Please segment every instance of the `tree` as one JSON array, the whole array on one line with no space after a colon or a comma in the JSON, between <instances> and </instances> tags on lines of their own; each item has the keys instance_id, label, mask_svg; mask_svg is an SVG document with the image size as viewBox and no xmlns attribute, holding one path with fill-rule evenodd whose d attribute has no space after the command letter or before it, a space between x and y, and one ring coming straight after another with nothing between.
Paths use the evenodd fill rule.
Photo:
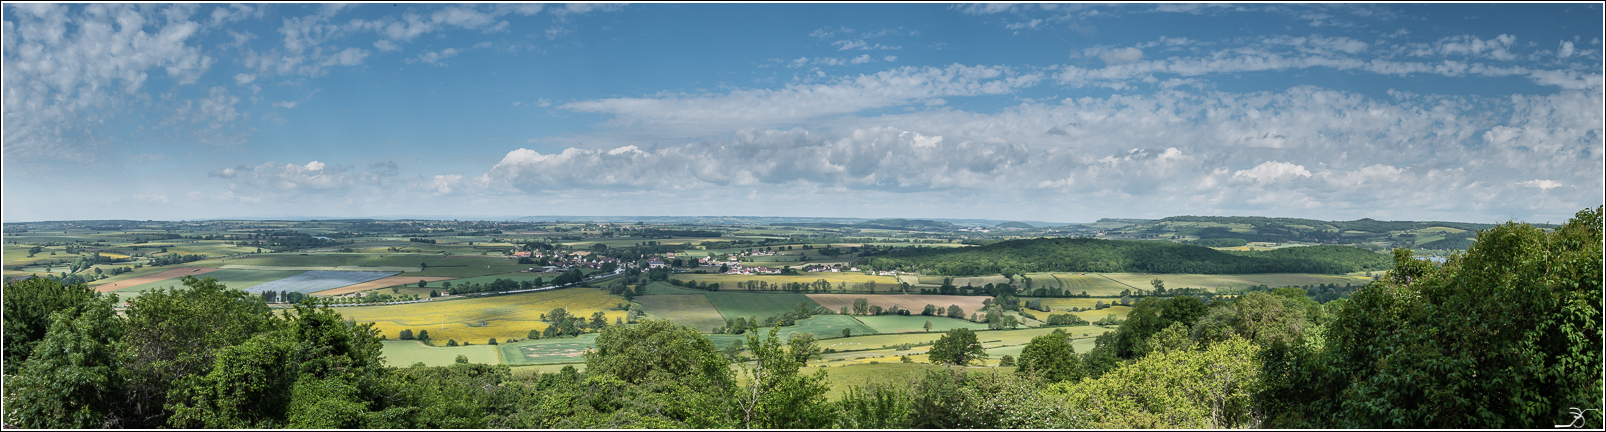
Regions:
<instances>
[{"instance_id":1,"label":"tree","mask_svg":"<svg viewBox=\"0 0 1606 432\"><path fill-rule=\"evenodd\" d=\"M747 344L754 354L757 363L750 369L744 364L742 368L749 384L740 394L738 403L741 408L741 424L751 428L764 428L809 429L827 427L834 419L831 404L823 397L829 390L826 373L823 369L808 377L797 372L802 365L797 358L808 356L806 352L787 352L777 336L778 328L772 327L767 337L760 339L756 333L747 335Z\"/></svg>"},{"instance_id":2,"label":"tree","mask_svg":"<svg viewBox=\"0 0 1606 432\"><path fill-rule=\"evenodd\" d=\"M947 309L945 316L952 318L960 319L964 319L965 315L963 309L955 305L950 305Z\"/></svg>"},{"instance_id":3,"label":"tree","mask_svg":"<svg viewBox=\"0 0 1606 432\"><path fill-rule=\"evenodd\" d=\"M51 324L51 315L56 312L74 310L90 303L95 296L95 290L83 284L66 285L51 279L31 277L16 281L7 280L4 284L4 347L4 375L14 375L33 351L33 346L44 338Z\"/></svg>"},{"instance_id":4,"label":"tree","mask_svg":"<svg viewBox=\"0 0 1606 432\"><path fill-rule=\"evenodd\" d=\"M1156 278L1150 281L1155 290L1155 295L1164 295L1165 291L1165 286L1163 280Z\"/></svg>"},{"instance_id":5,"label":"tree","mask_svg":"<svg viewBox=\"0 0 1606 432\"><path fill-rule=\"evenodd\" d=\"M601 329L607 325L606 315L603 311L598 311L593 314L590 322L592 327L597 329Z\"/></svg>"},{"instance_id":6,"label":"tree","mask_svg":"<svg viewBox=\"0 0 1606 432\"><path fill-rule=\"evenodd\" d=\"M875 380L867 383L863 386L850 386L838 402L840 412L837 427L847 429L908 429L911 410L911 395L906 384Z\"/></svg>"},{"instance_id":7,"label":"tree","mask_svg":"<svg viewBox=\"0 0 1606 432\"><path fill-rule=\"evenodd\" d=\"M620 389L624 400L608 403L618 408L620 403L634 415L660 419L664 424L685 427L729 427L735 424L730 405L736 395L736 383L727 358L705 337L693 329L662 320L648 319L633 325L605 327L595 340L595 348L585 354L587 381Z\"/></svg>"},{"instance_id":8,"label":"tree","mask_svg":"<svg viewBox=\"0 0 1606 432\"><path fill-rule=\"evenodd\" d=\"M999 367L1009 367L1016 366L1016 361L1014 357L1009 355L1004 355L1000 360Z\"/></svg>"},{"instance_id":9,"label":"tree","mask_svg":"<svg viewBox=\"0 0 1606 432\"><path fill-rule=\"evenodd\" d=\"M1023 349L1017 362L1018 366L1017 374L1037 374L1049 383L1080 380L1085 374L1082 370L1080 359L1071 343L1070 335L1058 328L1054 332L1034 338Z\"/></svg>"},{"instance_id":10,"label":"tree","mask_svg":"<svg viewBox=\"0 0 1606 432\"><path fill-rule=\"evenodd\" d=\"M427 280L420 279L417 283L417 287L420 288L425 288L427 284Z\"/></svg>"},{"instance_id":11,"label":"tree","mask_svg":"<svg viewBox=\"0 0 1606 432\"><path fill-rule=\"evenodd\" d=\"M928 319L925 323L923 327L926 332L930 332L933 326L932 322Z\"/></svg>"},{"instance_id":12,"label":"tree","mask_svg":"<svg viewBox=\"0 0 1606 432\"><path fill-rule=\"evenodd\" d=\"M1602 399L1600 368L1602 361L1602 207L1579 211L1572 220L1550 231L1526 224L1506 223L1478 233L1475 243L1462 255L1455 255L1440 266L1417 259L1407 249L1394 250L1395 269L1387 277L1356 292L1328 326L1326 349L1313 360L1322 370L1308 384L1287 389L1288 394L1321 393L1322 397L1308 402L1308 418L1337 418L1336 427L1500 428L1547 428L1576 421L1569 408L1597 407ZM1600 428L1600 415L1586 415L1584 427Z\"/></svg>"},{"instance_id":13,"label":"tree","mask_svg":"<svg viewBox=\"0 0 1606 432\"><path fill-rule=\"evenodd\" d=\"M807 366L808 360L819 355L821 351L812 333L804 332L798 332L791 335L788 340L790 350L799 366Z\"/></svg>"},{"instance_id":14,"label":"tree","mask_svg":"<svg viewBox=\"0 0 1606 432\"><path fill-rule=\"evenodd\" d=\"M931 361L939 363L947 363L960 366L964 366L974 360L987 358L988 356L978 339L976 334L968 329L961 327L949 331L934 343L928 354Z\"/></svg>"},{"instance_id":15,"label":"tree","mask_svg":"<svg viewBox=\"0 0 1606 432\"><path fill-rule=\"evenodd\" d=\"M850 337L852 332L852 328L844 328L842 332L843 337Z\"/></svg>"},{"instance_id":16,"label":"tree","mask_svg":"<svg viewBox=\"0 0 1606 432\"><path fill-rule=\"evenodd\" d=\"M853 313L859 315L866 315L869 311L869 305L867 299L863 298L855 298L852 305L853 309Z\"/></svg>"},{"instance_id":17,"label":"tree","mask_svg":"<svg viewBox=\"0 0 1606 432\"><path fill-rule=\"evenodd\" d=\"M427 330L421 330L417 332L417 339L426 341L430 339L429 334L428 336Z\"/></svg>"},{"instance_id":18,"label":"tree","mask_svg":"<svg viewBox=\"0 0 1606 432\"><path fill-rule=\"evenodd\" d=\"M531 329L527 335L527 339L534 340L541 338L541 331L537 329Z\"/></svg>"},{"instance_id":19,"label":"tree","mask_svg":"<svg viewBox=\"0 0 1606 432\"><path fill-rule=\"evenodd\" d=\"M936 309L937 309L934 305L930 304L926 304L921 314L921 315L926 316L932 316L936 313Z\"/></svg>"},{"instance_id":20,"label":"tree","mask_svg":"<svg viewBox=\"0 0 1606 432\"><path fill-rule=\"evenodd\" d=\"M123 322L115 317L113 310L114 297L96 296L76 306L59 309L49 314L43 336L32 342L36 350L20 364L9 364L4 390L6 399L4 415L7 423L26 428L104 428L118 425L115 415L123 401L123 383L117 371L119 360L117 344L124 330ZM7 284L7 309L11 307L10 288L17 285Z\"/></svg>"},{"instance_id":21,"label":"tree","mask_svg":"<svg viewBox=\"0 0 1606 432\"><path fill-rule=\"evenodd\" d=\"M1254 392L1264 384L1258 357L1260 348L1242 338L1231 338L1204 351L1190 350L1156 352L1133 363L1110 371L1097 378L1078 381L1065 381L1049 386L1046 393L1064 396L1072 410L1079 411L1090 424L1086 427L1111 428L1240 428L1257 426L1256 413L1261 412L1254 400Z\"/></svg>"}]
</instances>

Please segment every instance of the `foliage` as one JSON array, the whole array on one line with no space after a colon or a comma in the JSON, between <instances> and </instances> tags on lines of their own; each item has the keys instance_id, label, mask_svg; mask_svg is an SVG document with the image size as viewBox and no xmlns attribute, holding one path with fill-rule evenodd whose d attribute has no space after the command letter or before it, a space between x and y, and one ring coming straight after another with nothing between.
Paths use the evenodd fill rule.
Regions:
<instances>
[{"instance_id":1,"label":"foliage","mask_svg":"<svg viewBox=\"0 0 1606 432\"><path fill-rule=\"evenodd\" d=\"M114 316L112 309L115 297L95 296L81 304L52 312L48 317L48 326L43 337L34 342L38 350L19 365L7 365L16 370L15 374L8 373L4 388L5 397L4 412L6 423L27 428L98 428L118 426L117 414L123 401L120 397L124 384L117 370L120 359L116 344L124 330L123 323ZM7 298L8 310L12 300Z\"/></svg>"},{"instance_id":2,"label":"foliage","mask_svg":"<svg viewBox=\"0 0 1606 432\"><path fill-rule=\"evenodd\" d=\"M1112 370L1095 379L1062 382L1049 387L1048 393L1063 394L1072 409L1085 417L1093 428L1237 428L1258 426L1260 417L1252 396L1263 386L1258 359L1259 347L1241 338L1234 338L1201 350L1158 351L1129 365Z\"/></svg>"},{"instance_id":3,"label":"foliage","mask_svg":"<svg viewBox=\"0 0 1606 432\"><path fill-rule=\"evenodd\" d=\"M740 391L737 396L741 412L740 424L747 427L772 429L779 428L795 429L822 428L833 422L834 409L823 397L829 390L824 369L812 375L800 375L799 370L803 364L798 358L807 358L812 347L812 335L806 344L792 344L791 347L800 347L803 351L788 351L777 335L779 329L773 326L766 337L760 338L756 332L747 334L747 345L757 361L750 367L744 364L742 368L749 381L747 388ZM801 341L794 337L793 342Z\"/></svg>"},{"instance_id":4,"label":"foliage","mask_svg":"<svg viewBox=\"0 0 1606 432\"><path fill-rule=\"evenodd\" d=\"M79 313L71 310L88 305L95 296L95 291L84 284L66 285L54 280L39 278L29 278L4 282L4 375L15 375L33 351L33 346L43 340L51 324L51 315L59 311L68 311L70 317Z\"/></svg>"},{"instance_id":5,"label":"foliage","mask_svg":"<svg viewBox=\"0 0 1606 432\"><path fill-rule=\"evenodd\" d=\"M912 410L910 393L907 386L883 381L872 381L863 386L851 386L837 403L839 413L837 427L847 429L910 429L909 421Z\"/></svg>"},{"instance_id":6,"label":"foliage","mask_svg":"<svg viewBox=\"0 0 1606 432\"><path fill-rule=\"evenodd\" d=\"M984 359L988 356L978 339L976 334L968 329L963 327L950 330L936 341L928 353L931 361L938 363L946 363L960 366L964 366L976 359Z\"/></svg>"},{"instance_id":7,"label":"foliage","mask_svg":"<svg viewBox=\"0 0 1606 432\"><path fill-rule=\"evenodd\" d=\"M1016 372L1024 375L1035 374L1048 383L1080 380L1084 375L1081 362L1070 342L1070 336L1057 328L1054 332L1034 338L1021 352Z\"/></svg>"}]
</instances>

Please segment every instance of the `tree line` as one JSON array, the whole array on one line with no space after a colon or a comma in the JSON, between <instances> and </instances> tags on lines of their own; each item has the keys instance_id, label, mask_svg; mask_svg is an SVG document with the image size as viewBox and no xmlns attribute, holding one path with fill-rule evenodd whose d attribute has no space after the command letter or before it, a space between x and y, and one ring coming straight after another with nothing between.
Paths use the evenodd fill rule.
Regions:
<instances>
[{"instance_id":1,"label":"tree line","mask_svg":"<svg viewBox=\"0 0 1606 432\"><path fill-rule=\"evenodd\" d=\"M1077 238L1039 238L1006 241L973 248L940 249L930 248L907 248L866 260L871 267L886 269L919 270L926 273L953 276L969 276L1004 273L1051 272L1117 272L1227 274L1275 273L1314 273L1331 274L1388 269L1391 263L1387 256L1352 247L1327 245L1279 249L1269 251L1225 252L1199 246L1149 241L1124 241Z\"/></svg>"}]
</instances>

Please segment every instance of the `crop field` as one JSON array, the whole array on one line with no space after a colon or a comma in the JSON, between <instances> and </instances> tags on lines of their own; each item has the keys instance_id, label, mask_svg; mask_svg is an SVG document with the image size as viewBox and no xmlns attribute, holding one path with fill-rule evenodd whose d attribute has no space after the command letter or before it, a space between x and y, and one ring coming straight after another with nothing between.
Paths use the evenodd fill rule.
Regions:
<instances>
[{"instance_id":1,"label":"crop field","mask_svg":"<svg viewBox=\"0 0 1606 432\"><path fill-rule=\"evenodd\" d=\"M346 266L418 268L421 262L427 262L431 265L444 260L437 255L379 254L311 253L306 254L292 253L266 253L231 259L227 264L239 266L298 267L335 267Z\"/></svg>"},{"instance_id":2,"label":"crop field","mask_svg":"<svg viewBox=\"0 0 1606 432\"><path fill-rule=\"evenodd\" d=\"M983 301L991 298L984 296L930 295L869 295L847 294L807 294L808 297L823 306L836 310L846 305L851 311L853 301L858 298L864 298L872 305L878 305L885 309L895 305L902 308L911 310L913 314L920 314L927 303L945 309L951 305L956 305L963 309L967 314L983 308Z\"/></svg>"},{"instance_id":3,"label":"crop field","mask_svg":"<svg viewBox=\"0 0 1606 432\"><path fill-rule=\"evenodd\" d=\"M110 292L121 288L132 287L139 285L163 281L189 275L200 277L205 274L216 271L217 269L208 268L180 267L145 276L127 279L101 285L95 286L96 290L102 292Z\"/></svg>"},{"instance_id":4,"label":"crop field","mask_svg":"<svg viewBox=\"0 0 1606 432\"><path fill-rule=\"evenodd\" d=\"M597 334L593 333L588 333L572 338L565 338L530 340L500 345L496 348L501 351L501 358L509 365L551 363L584 363L583 355L585 351L594 347Z\"/></svg>"},{"instance_id":5,"label":"crop field","mask_svg":"<svg viewBox=\"0 0 1606 432\"><path fill-rule=\"evenodd\" d=\"M404 285L415 287L418 280L424 280L427 282L434 282L453 279L449 277L421 276L392 276L334 289L316 292L312 294L327 296L344 294Z\"/></svg>"},{"instance_id":6,"label":"crop field","mask_svg":"<svg viewBox=\"0 0 1606 432\"><path fill-rule=\"evenodd\" d=\"M1056 312L1063 311L1067 311L1073 308L1093 309L1099 301L1107 305L1111 304L1114 299L1106 298L1042 298L1043 304ZM1033 310L1032 313L1046 319L1042 312Z\"/></svg>"},{"instance_id":7,"label":"crop field","mask_svg":"<svg viewBox=\"0 0 1606 432\"><path fill-rule=\"evenodd\" d=\"M1119 320L1125 320L1133 307L1125 306L1113 306L1108 308L1100 310L1092 310L1080 312L1054 312L1057 313L1070 313L1078 316L1089 322L1095 322L1113 314ZM1047 314L1037 313L1039 317L1046 320L1048 316Z\"/></svg>"},{"instance_id":8,"label":"crop field","mask_svg":"<svg viewBox=\"0 0 1606 432\"><path fill-rule=\"evenodd\" d=\"M757 318L761 320L767 317L780 315L787 312L796 311L798 303L807 303L811 309L819 305L803 294L779 293L759 293L725 292L706 292L706 297L726 320L732 320L739 317L744 318Z\"/></svg>"},{"instance_id":9,"label":"crop field","mask_svg":"<svg viewBox=\"0 0 1606 432\"><path fill-rule=\"evenodd\" d=\"M1040 276L1036 274L1031 275L1035 287L1043 287L1056 286L1073 293L1079 294L1085 291L1091 296L1119 296L1122 291L1132 288L1098 274L1090 273L1086 274L1078 273L1045 273ZM1146 281L1141 285L1134 285L1141 287L1149 286Z\"/></svg>"},{"instance_id":10,"label":"crop field","mask_svg":"<svg viewBox=\"0 0 1606 432\"><path fill-rule=\"evenodd\" d=\"M1147 290L1153 289L1150 281L1157 278L1162 280L1168 289L1187 287L1215 289L1221 287L1241 288L1262 284L1272 287L1299 285L1330 284L1335 283L1341 285L1348 283L1361 286L1371 280L1362 276L1348 276L1309 274L1253 274L1231 275L1177 274L1155 274L1107 273L1109 278Z\"/></svg>"},{"instance_id":11,"label":"crop field","mask_svg":"<svg viewBox=\"0 0 1606 432\"><path fill-rule=\"evenodd\" d=\"M246 289L247 292L260 293L267 291L290 292L296 292L307 294L363 283L395 275L395 272L353 271L308 271L299 275L262 284Z\"/></svg>"},{"instance_id":12,"label":"crop field","mask_svg":"<svg viewBox=\"0 0 1606 432\"><path fill-rule=\"evenodd\" d=\"M956 328L968 328L973 330L986 329L988 325L974 323L964 320L943 317L923 316L917 314L908 316L894 315L866 316L857 316L856 319L874 329L879 333L924 332L924 324L929 321L932 325L932 332L943 332Z\"/></svg>"},{"instance_id":13,"label":"crop field","mask_svg":"<svg viewBox=\"0 0 1606 432\"><path fill-rule=\"evenodd\" d=\"M796 333L809 333L814 335L816 339L829 339L852 340L856 339L861 335L875 334L874 330L851 317L838 315L817 315L810 318L797 321L797 325L780 327L776 337L784 341ZM735 335L725 334L709 334L704 336L708 338L718 347L723 348L738 340L746 340L748 334ZM758 337L767 337L770 327L760 327L757 331ZM851 329L852 338L842 338L842 332L844 328ZM819 347L824 348L830 346L830 342L820 342Z\"/></svg>"},{"instance_id":14,"label":"crop field","mask_svg":"<svg viewBox=\"0 0 1606 432\"><path fill-rule=\"evenodd\" d=\"M694 294L701 295L709 292L708 291L696 290L674 286L664 282L654 282L647 285L644 295L689 295Z\"/></svg>"},{"instance_id":15,"label":"crop field","mask_svg":"<svg viewBox=\"0 0 1606 432\"><path fill-rule=\"evenodd\" d=\"M596 289L582 288L568 288L556 290L498 296L394 305L350 307L340 308L340 313L359 322L374 322L381 333L395 340L402 329L428 330L431 338L439 344L452 339L480 344L493 337L501 340L509 338L524 339L530 330L543 330L549 325L539 320L541 316L559 307L567 308L570 315L588 317L599 311L604 312L610 324L624 317L625 311L617 310L617 305L627 303L622 297L613 296Z\"/></svg>"},{"instance_id":16,"label":"crop field","mask_svg":"<svg viewBox=\"0 0 1606 432\"><path fill-rule=\"evenodd\" d=\"M454 363L458 355L468 356L469 363L494 364L500 363L496 346L482 344L482 340L470 346L448 347L441 346L433 347L425 345L418 341L387 340L382 342L382 355L385 363L392 366L405 367L421 362L428 366L446 366Z\"/></svg>"},{"instance_id":17,"label":"crop field","mask_svg":"<svg viewBox=\"0 0 1606 432\"><path fill-rule=\"evenodd\" d=\"M647 319L665 319L675 323L691 327L702 332L707 332L725 325L725 319L708 299L705 295L700 292L694 294L672 295L650 295L634 297L635 302L641 303Z\"/></svg>"},{"instance_id":18,"label":"crop field","mask_svg":"<svg viewBox=\"0 0 1606 432\"><path fill-rule=\"evenodd\" d=\"M223 269L207 273L200 278L214 278L229 288L244 290L270 282L295 276L306 272L300 271L272 271ZM145 291L156 288L177 287L182 287L181 283L175 279L166 280L119 288L112 291L125 298L136 296Z\"/></svg>"},{"instance_id":19,"label":"crop field","mask_svg":"<svg viewBox=\"0 0 1606 432\"><path fill-rule=\"evenodd\" d=\"M512 280L516 282L530 281L538 283L555 278L556 276L550 276L544 277L534 273L530 273L514 272L516 273L490 275L456 279L449 277L444 277L438 276L431 279L425 278L428 282L424 287L437 289L444 288L444 284L440 283L442 281L449 281L452 285L456 286L468 283L488 284L498 279L505 279ZM412 278L412 286L416 287L416 283L419 278Z\"/></svg>"},{"instance_id":20,"label":"crop field","mask_svg":"<svg viewBox=\"0 0 1606 432\"><path fill-rule=\"evenodd\" d=\"M838 283L847 283L850 290L857 284L867 283L873 281L877 283L879 291L892 292L901 292L901 286L897 280L890 276L873 276L855 272L816 272L799 275L735 275L713 274L678 274L673 276L674 279L696 281L700 283L713 282L721 284L721 291L739 291L736 282L763 281L771 285L790 283L811 283L823 279L831 283L834 289Z\"/></svg>"}]
</instances>

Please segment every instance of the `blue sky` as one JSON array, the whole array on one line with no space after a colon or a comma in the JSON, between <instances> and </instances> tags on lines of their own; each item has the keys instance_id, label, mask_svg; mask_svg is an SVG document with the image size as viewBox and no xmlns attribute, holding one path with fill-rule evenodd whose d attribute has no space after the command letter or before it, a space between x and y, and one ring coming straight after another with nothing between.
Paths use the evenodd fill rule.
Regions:
<instances>
[{"instance_id":1,"label":"blue sky","mask_svg":"<svg viewBox=\"0 0 1606 432\"><path fill-rule=\"evenodd\" d=\"M1581 208L1601 205L1603 190L1601 8L1600 4L801 4L311 4L7 4L4 8L4 221L291 216L520 215L690 215L973 218L1085 222L1104 217L1235 215L1350 219L1563 222Z\"/></svg>"}]
</instances>

